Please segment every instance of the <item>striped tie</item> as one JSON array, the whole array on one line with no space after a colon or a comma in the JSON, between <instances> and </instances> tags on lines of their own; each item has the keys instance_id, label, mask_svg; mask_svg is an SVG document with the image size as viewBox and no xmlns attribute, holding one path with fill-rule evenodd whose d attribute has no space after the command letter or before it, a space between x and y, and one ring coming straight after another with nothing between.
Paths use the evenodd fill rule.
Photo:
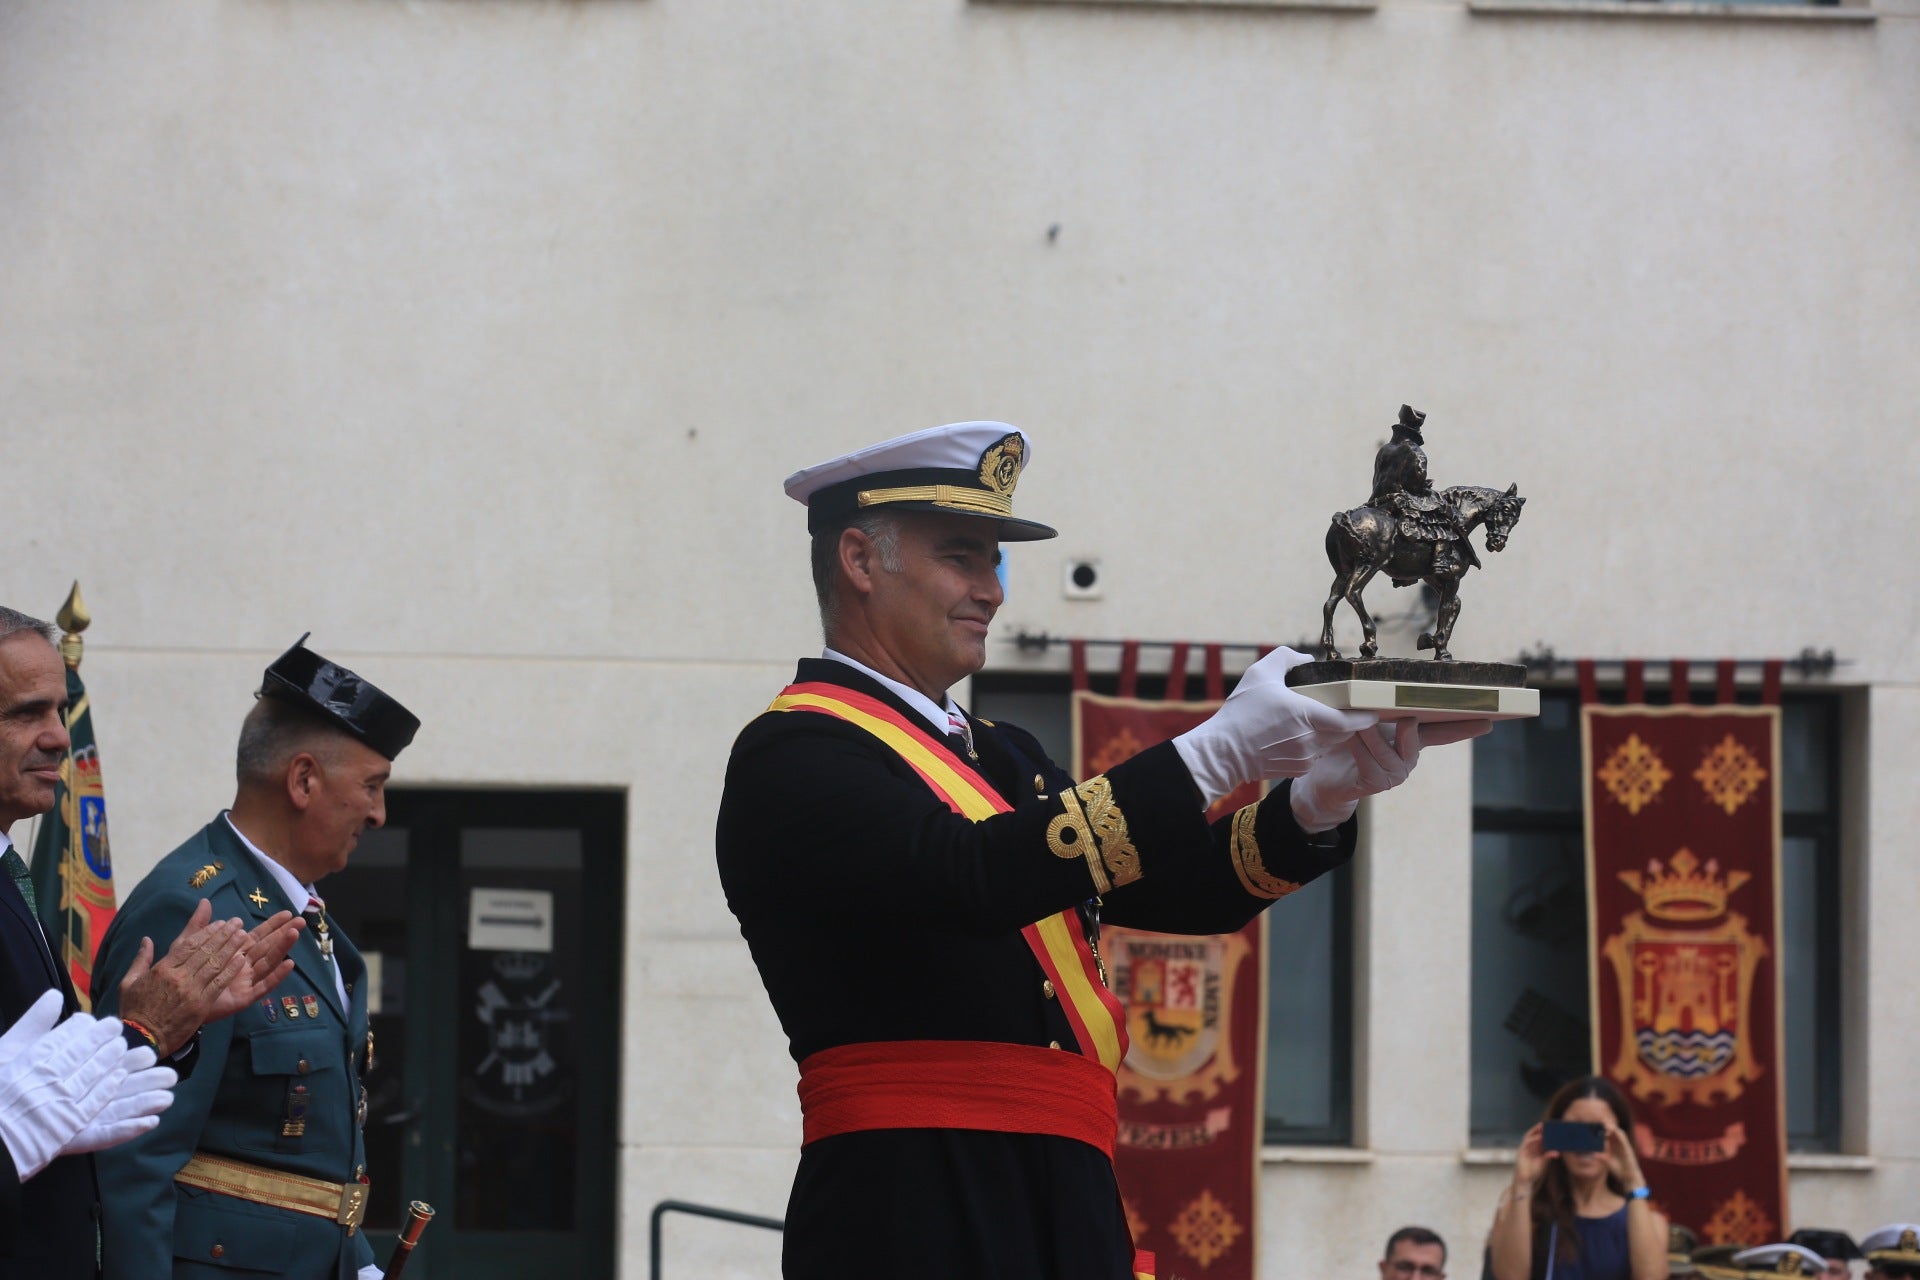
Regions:
<instances>
[{"instance_id":1,"label":"striped tie","mask_svg":"<svg viewBox=\"0 0 1920 1280\"><path fill-rule=\"evenodd\" d=\"M0 857L0 864L10 876L32 914L38 915L37 899L29 868L16 850L10 844L4 855Z\"/></svg>"}]
</instances>

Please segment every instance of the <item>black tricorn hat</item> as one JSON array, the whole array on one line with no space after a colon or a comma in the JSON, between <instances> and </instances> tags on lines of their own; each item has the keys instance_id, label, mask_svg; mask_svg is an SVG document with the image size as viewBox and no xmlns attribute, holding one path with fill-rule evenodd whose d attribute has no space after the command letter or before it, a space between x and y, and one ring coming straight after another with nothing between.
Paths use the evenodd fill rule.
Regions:
<instances>
[{"instance_id":1,"label":"black tricorn hat","mask_svg":"<svg viewBox=\"0 0 1920 1280\"><path fill-rule=\"evenodd\" d=\"M349 669L329 661L304 646L309 631L266 669L259 696L277 698L310 707L389 760L395 759L414 738L421 721L397 701Z\"/></svg>"}]
</instances>

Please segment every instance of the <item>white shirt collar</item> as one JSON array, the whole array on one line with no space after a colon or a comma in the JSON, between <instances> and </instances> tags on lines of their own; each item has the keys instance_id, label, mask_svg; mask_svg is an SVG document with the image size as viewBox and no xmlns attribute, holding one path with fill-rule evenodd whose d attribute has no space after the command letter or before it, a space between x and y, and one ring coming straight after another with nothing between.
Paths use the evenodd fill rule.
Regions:
<instances>
[{"instance_id":1,"label":"white shirt collar","mask_svg":"<svg viewBox=\"0 0 1920 1280\"><path fill-rule=\"evenodd\" d=\"M234 824L229 811L222 815L230 829L246 848L263 863L293 906L296 914L303 914L312 896L311 886L302 886L292 874L256 845Z\"/></svg>"},{"instance_id":2,"label":"white shirt collar","mask_svg":"<svg viewBox=\"0 0 1920 1280\"><path fill-rule=\"evenodd\" d=\"M3 856L5 852L13 847L10 835L4 831L0 831L0 856Z\"/></svg>"},{"instance_id":3,"label":"white shirt collar","mask_svg":"<svg viewBox=\"0 0 1920 1280\"><path fill-rule=\"evenodd\" d=\"M949 694L944 708L936 704L920 691L890 678L862 663L829 647L823 650L823 658L845 664L865 674L902 699L911 708L923 716L934 728L937 736L944 737L951 729L949 715L965 716Z\"/></svg>"}]
</instances>

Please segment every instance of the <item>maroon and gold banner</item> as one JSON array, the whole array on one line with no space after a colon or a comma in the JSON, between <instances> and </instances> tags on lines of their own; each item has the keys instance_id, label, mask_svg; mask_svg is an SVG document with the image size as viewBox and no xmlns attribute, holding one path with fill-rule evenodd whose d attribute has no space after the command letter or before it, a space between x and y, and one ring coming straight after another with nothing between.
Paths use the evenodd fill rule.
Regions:
<instances>
[{"instance_id":1,"label":"maroon and gold banner","mask_svg":"<svg viewBox=\"0 0 1920 1280\"><path fill-rule=\"evenodd\" d=\"M1262 1110L1265 966L1263 916L1234 935L1180 936L1103 926L1100 947L1113 992L1125 1006L1130 1045L1118 1073L1119 1123L1116 1171L1136 1247L1156 1254L1162 1274L1217 1280L1251 1280L1255 1276L1258 1160L1264 1127ZM1209 701L1171 701L1095 695L1078 686L1072 698L1076 776L1090 777L1205 720L1219 705L1219 654L1210 648L1207 666ZM1222 817L1259 798L1259 788L1249 786L1220 802L1209 816ZM1134 652L1122 657L1123 690L1136 667ZM1175 673L1184 669L1184 653L1176 650ZM1173 679L1169 689L1177 698L1184 679Z\"/></svg>"},{"instance_id":2,"label":"maroon and gold banner","mask_svg":"<svg viewBox=\"0 0 1920 1280\"><path fill-rule=\"evenodd\" d=\"M1787 1229L1781 968L1779 963L1780 715L1778 706L1606 706L1590 703L1582 708L1595 1070L1623 1088L1634 1111L1636 1149L1656 1204L1677 1223L1696 1230L1704 1242L1755 1245L1779 1240Z\"/></svg>"}]
</instances>

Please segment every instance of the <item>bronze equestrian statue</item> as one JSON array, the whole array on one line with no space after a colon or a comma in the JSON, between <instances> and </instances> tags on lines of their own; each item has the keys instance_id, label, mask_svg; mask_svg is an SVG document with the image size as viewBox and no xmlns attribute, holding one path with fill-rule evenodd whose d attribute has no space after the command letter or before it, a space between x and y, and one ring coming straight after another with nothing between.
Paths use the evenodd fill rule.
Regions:
<instances>
[{"instance_id":1,"label":"bronze equestrian statue","mask_svg":"<svg viewBox=\"0 0 1920 1280\"><path fill-rule=\"evenodd\" d=\"M1466 570L1480 564L1467 535L1484 522L1488 550L1500 552L1526 501L1512 484L1505 491L1477 486L1458 486L1435 491L1429 482L1422 430L1426 415L1403 404L1391 438L1376 454L1373 491L1368 505L1333 515L1324 545L1336 576L1323 609L1322 659L1341 658L1334 644L1333 617L1339 601L1345 598L1359 618L1365 635L1359 656L1370 659L1378 655L1375 623L1362 602L1363 590L1377 573L1385 570L1397 588L1425 580L1440 596L1434 628L1419 637L1419 649L1433 649L1435 661L1452 661L1448 645L1459 612L1458 585Z\"/></svg>"}]
</instances>

